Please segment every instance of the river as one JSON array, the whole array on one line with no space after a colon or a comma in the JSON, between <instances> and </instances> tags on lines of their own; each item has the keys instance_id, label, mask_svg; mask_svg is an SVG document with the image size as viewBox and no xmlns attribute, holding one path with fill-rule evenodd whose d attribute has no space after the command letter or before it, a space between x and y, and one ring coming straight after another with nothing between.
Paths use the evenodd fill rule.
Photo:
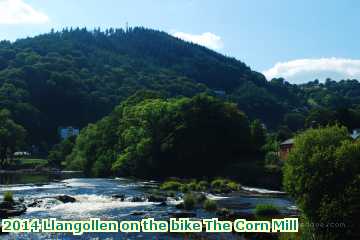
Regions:
<instances>
[{"instance_id":1,"label":"river","mask_svg":"<svg viewBox=\"0 0 360 240\"><path fill-rule=\"evenodd\" d=\"M157 220L168 219L171 214L180 210L175 207L181 200L174 198L168 198L165 206L155 202L133 202L132 198L144 196L152 190L158 188L158 183L151 181L146 181L122 178L109 179L99 178L82 178L77 174L72 173L52 174L3 174L0 178L0 202L4 191L12 191L15 198L24 198L26 205L38 199L42 199L41 203L33 207L28 207L26 212L20 218L51 218L81 220L98 217L105 220L139 220L145 217L152 217ZM246 192L228 195L208 195L208 197L218 201L219 206L235 209L242 205L242 211L252 212L257 203L270 203L277 206L285 213L293 211L295 207L293 202L285 195L278 192L265 189L251 188L245 188ZM79 236L74 236L70 234L26 233L0 235L0 239L99 239L167 239L172 238L183 239L183 235L178 234L134 233L90 233ZM224 239L243 239L238 235L226 233L220 235L201 233L202 238L218 239L221 235ZM201 209L195 210L196 218L208 218L215 217L215 213L209 213ZM68 195L75 198L76 202L63 203L53 198L60 195ZM125 201L112 197L115 195L125 195Z\"/></svg>"}]
</instances>

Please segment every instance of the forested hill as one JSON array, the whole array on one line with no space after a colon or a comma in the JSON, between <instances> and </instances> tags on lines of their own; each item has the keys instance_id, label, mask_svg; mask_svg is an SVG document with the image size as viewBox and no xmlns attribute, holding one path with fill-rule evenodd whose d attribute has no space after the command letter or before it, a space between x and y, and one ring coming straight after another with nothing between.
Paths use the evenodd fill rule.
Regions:
<instances>
[{"instance_id":1,"label":"forested hill","mask_svg":"<svg viewBox=\"0 0 360 240\"><path fill-rule=\"evenodd\" d=\"M57 141L57 127L62 126L73 126L82 127L101 118L110 112L121 101L140 89L148 89L158 91L166 97L181 96L192 96L203 91L214 95L216 90L225 93L224 98L235 102L251 118L259 118L270 127L276 127L281 123L285 114L291 112L307 112L309 107L336 103L343 101L352 106L360 100L346 95L349 91L358 96L360 87L357 81L344 81L348 89L346 93L332 90L324 85L313 83L303 86L292 85L278 78L268 82L263 75L252 70L243 63L233 58L227 57L201 46L182 41L163 32L136 27L127 30L117 29L109 29L105 31L80 29L65 29L60 32L54 32L12 42L4 41L0 42L0 107L10 110L15 121L23 125L28 130L28 143L41 144L51 144ZM319 94L329 95L326 103L322 103L323 99ZM330 81L329 84L341 85Z\"/></svg>"}]
</instances>

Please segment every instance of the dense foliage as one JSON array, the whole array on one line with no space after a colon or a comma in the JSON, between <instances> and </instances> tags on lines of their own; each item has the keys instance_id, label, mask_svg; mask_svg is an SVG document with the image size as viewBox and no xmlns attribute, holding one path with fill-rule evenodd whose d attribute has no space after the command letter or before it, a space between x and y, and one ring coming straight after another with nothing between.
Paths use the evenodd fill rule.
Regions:
<instances>
[{"instance_id":1,"label":"dense foliage","mask_svg":"<svg viewBox=\"0 0 360 240\"><path fill-rule=\"evenodd\" d=\"M110 29L103 32L96 30L91 32L84 29L66 29L60 32L53 32L35 37L19 40L13 43L5 41L0 43L0 107L6 107L13 113L15 118L29 130L30 141L38 144L42 142L53 143L57 141L56 136L58 127L70 125L84 128L89 122L94 122L110 112L122 100L141 89L157 90L165 96L192 96L200 92L207 91L208 87L218 89L229 90L235 87L242 81L240 76L245 79L252 75L252 71L242 63L234 59L228 58L205 48L184 42L162 32L140 28L134 28L127 31L120 29Z\"/></svg>"},{"instance_id":2,"label":"dense foliage","mask_svg":"<svg viewBox=\"0 0 360 240\"><path fill-rule=\"evenodd\" d=\"M72 136L63 140L59 143L54 145L52 149L49 152L48 156L49 164L54 167L64 167L61 165L68 155L70 155L73 149L75 142L76 136Z\"/></svg>"},{"instance_id":3,"label":"dense foliage","mask_svg":"<svg viewBox=\"0 0 360 240\"><path fill-rule=\"evenodd\" d=\"M162 99L151 93L145 92L135 95L117 107L114 112L95 124L91 124L81 132L77 139L73 152L68 158L68 167L83 170L87 173L95 175L102 175L114 172L119 174L143 177L190 176L194 177L207 176L213 176L219 173L224 166L241 161L246 161L250 155L257 153L258 149L250 146L251 141L263 142L262 135L255 131L256 135L251 135L250 127L247 118L234 104L228 103L206 95L198 95L192 98Z\"/></svg>"},{"instance_id":4,"label":"dense foliage","mask_svg":"<svg viewBox=\"0 0 360 240\"><path fill-rule=\"evenodd\" d=\"M296 137L295 141L295 145L289 156L285 164L284 173L284 184L285 188L295 199L300 208L311 222L316 223L322 223L323 227L314 229L318 239L357 239L360 235L359 229L357 225L360 215L360 141L350 141L346 128L337 126L320 129L310 129ZM345 223L346 227L336 228L331 225L335 223Z\"/></svg>"},{"instance_id":5,"label":"dense foliage","mask_svg":"<svg viewBox=\"0 0 360 240\"><path fill-rule=\"evenodd\" d=\"M21 147L24 142L25 137L26 133L25 129L20 125L16 123L12 120L10 112L4 109L0 111L0 168L3 168L10 163L8 162L13 159L13 153Z\"/></svg>"},{"instance_id":6,"label":"dense foliage","mask_svg":"<svg viewBox=\"0 0 360 240\"><path fill-rule=\"evenodd\" d=\"M19 40L12 43L5 41L0 42L0 107L10 110L15 121L23 126L29 132L27 142L46 152L52 144L58 143L57 130L62 126L85 127L88 123L95 122L111 112L116 105L137 91L143 89L158 91L163 97L185 96L190 97L202 92L213 94L219 94L224 98L233 102L253 120L260 119L269 128L274 129L281 125L287 126L290 131L294 132L310 125L333 121L342 121L350 128L359 126L360 83L355 80L349 80L337 82L328 79L325 84L315 81L302 85L293 85L280 78L267 81L263 75L252 70L243 63L233 58L226 57L199 45L188 43L159 31L137 27L125 30L112 28L105 30L68 29ZM336 113L338 108L348 112L351 119L345 118ZM316 111L328 112L330 118L319 116ZM291 133L282 136L288 137Z\"/></svg>"}]
</instances>

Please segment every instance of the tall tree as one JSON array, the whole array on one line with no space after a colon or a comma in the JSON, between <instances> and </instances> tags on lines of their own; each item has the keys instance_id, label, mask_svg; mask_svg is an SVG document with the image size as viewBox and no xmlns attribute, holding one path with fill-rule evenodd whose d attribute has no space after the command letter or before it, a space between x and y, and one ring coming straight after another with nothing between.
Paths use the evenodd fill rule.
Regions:
<instances>
[{"instance_id":1,"label":"tall tree","mask_svg":"<svg viewBox=\"0 0 360 240\"><path fill-rule=\"evenodd\" d=\"M13 154L24 142L26 132L24 128L20 125L16 124L11 118L10 112L4 109L0 111L0 164L1 168L5 168L6 164L13 158Z\"/></svg>"},{"instance_id":2,"label":"tall tree","mask_svg":"<svg viewBox=\"0 0 360 240\"><path fill-rule=\"evenodd\" d=\"M310 129L295 138L295 144L285 164L284 173L284 186L286 190L296 201L299 207L311 222L322 223L324 227L314 229L316 235L316 239L358 239L360 236L359 228L356 223L359 219L360 215L360 149L360 141L354 142L350 140L346 127L333 126L329 127L316 129ZM333 228L331 223L345 223L346 226L342 228Z\"/></svg>"}]
</instances>

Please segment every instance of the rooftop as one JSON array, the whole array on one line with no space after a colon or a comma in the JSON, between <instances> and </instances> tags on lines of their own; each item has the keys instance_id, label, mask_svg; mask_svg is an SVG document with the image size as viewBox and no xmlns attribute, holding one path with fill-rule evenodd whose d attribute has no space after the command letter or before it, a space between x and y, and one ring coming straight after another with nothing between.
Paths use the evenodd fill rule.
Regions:
<instances>
[{"instance_id":1,"label":"rooftop","mask_svg":"<svg viewBox=\"0 0 360 240\"><path fill-rule=\"evenodd\" d=\"M281 143L279 144L282 145L287 145L294 144L294 139L292 138L290 139L288 139L284 141Z\"/></svg>"}]
</instances>

